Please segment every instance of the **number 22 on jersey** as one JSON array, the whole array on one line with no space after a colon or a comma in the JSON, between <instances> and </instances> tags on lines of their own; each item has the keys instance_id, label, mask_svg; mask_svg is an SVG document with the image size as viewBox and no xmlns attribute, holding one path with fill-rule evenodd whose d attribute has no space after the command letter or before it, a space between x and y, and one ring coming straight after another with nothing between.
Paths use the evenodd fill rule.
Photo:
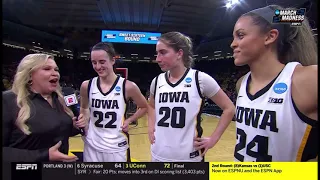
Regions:
<instances>
[{"instance_id":1,"label":"number 22 on jersey","mask_svg":"<svg viewBox=\"0 0 320 180\"><path fill-rule=\"evenodd\" d=\"M104 113L100 111L94 111L93 114L94 117L98 119L94 123L96 127L101 128L117 128L117 125L115 123L117 118L117 114L114 112L108 112ZM107 119L107 122L104 126L102 123L104 119Z\"/></svg>"}]
</instances>

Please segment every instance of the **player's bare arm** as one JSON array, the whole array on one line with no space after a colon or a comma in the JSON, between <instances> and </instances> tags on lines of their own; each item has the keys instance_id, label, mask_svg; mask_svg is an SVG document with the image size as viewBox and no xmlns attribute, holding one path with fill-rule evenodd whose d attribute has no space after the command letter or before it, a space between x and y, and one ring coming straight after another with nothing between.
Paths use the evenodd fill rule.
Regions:
<instances>
[{"instance_id":1,"label":"player's bare arm","mask_svg":"<svg viewBox=\"0 0 320 180\"><path fill-rule=\"evenodd\" d=\"M142 94L139 88L134 82L127 80L126 83L126 98L128 99L132 99L133 101L139 108L135 113L126 120L127 121L130 123L137 120L146 114L148 110L148 104L146 99Z\"/></svg>"},{"instance_id":2,"label":"player's bare arm","mask_svg":"<svg viewBox=\"0 0 320 180\"><path fill-rule=\"evenodd\" d=\"M312 65L314 66L309 66L305 67L299 66L295 69L292 80L292 96L295 103L300 112L312 119L318 121L318 81L317 76L318 72L318 66L316 65ZM318 161L318 157L314 159L310 159L309 161Z\"/></svg>"},{"instance_id":3,"label":"player's bare arm","mask_svg":"<svg viewBox=\"0 0 320 180\"><path fill-rule=\"evenodd\" d=\"M196 139L195 146L197 147L197 151L204 148L205 149L202 155L206 153L208 149L212 148L220 139L222 135L225 131L226 129L229 125L235 113L235 107L231 100L229 98L224 92L222 89L218 89L220 90L212 97L210 99L223 110L223 111L218 124L216 128L212 134L209 139L197 138Z\"/></svg>"},{"instance_id":4,"label":"player's bare arm","mask_svg":"<svg viewBox=\"0 0 320 180\"><path fill-rule=\"evenodd\" d=\"M89 106L88 93L88 87L89 81L87 80L83 82L80 88L80 114L78 119L81 120L83 118L87 123L87 125L89 120L90 114ZM89 126L86 126L86 131L88 127Z\"/></svg>"},{"instance_id":5,"label":"player's bare arm","mask_svg":"<svg viewBox=\"0 0 320 180\"><path fill-rule=\"evenodd\" d=\"M155 108L154 95L150 94L149 101L148 118L148 130L149 140L152 145L155 141L155 137L154 135L155 129Z\"/></svg>"},{"instance_id":6,"label":"player's bare arm","mask_svg":"<svg viewBox=\"0 0 320 180\"><path fill-rule=\"evenodd\" d=\"M312 66L305 66L307 67L298 66L295 70L292 80L292 96L295 103L300 112L301 112L308 117L314 120L318 120L318 75L317 77L318 72L318 68L317 64Z\"/></svg>"},{"instance_id":7,"label":"player's bare arm","mask_svg":"<svg viewBox=\"0 0 320 180\"><path fill-rule=\"evenodd\" d=\"M148 125L153 127L154 129L155 123L155 104L154 95L150 94L149 101L149 105L148 118L149 122L148 120L149 124Z\"/></svg>"},{"instance_id":8,"label":"player's bare arm","mask_svg":"<svg viewBox=\"0 0 320 180\"><path fill-rule=\"evenodd\" d=\"M220 139L221 136L228 126L232 120L233 117L235 113L235 107L231 100L230 99L221 88L214 96L210 98L213 102L219 106L223 111L219 122L216 128L211 137L215 137Z\"/></svg>"}]
</instances>

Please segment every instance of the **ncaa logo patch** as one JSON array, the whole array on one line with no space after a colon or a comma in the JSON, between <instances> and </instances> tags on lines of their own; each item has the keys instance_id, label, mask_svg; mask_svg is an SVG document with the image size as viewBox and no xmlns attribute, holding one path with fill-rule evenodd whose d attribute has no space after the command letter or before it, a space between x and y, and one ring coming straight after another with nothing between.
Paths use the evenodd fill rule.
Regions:
<instances>
[{"instance_id":1,"label":"ncaa logo patch","mask_svg":"<svg viewBox=\"0 0 320 180\"><path fill-rule=\"evenodd\" d=\"M121 91L121 87L117 86L116 85L115 89L118 93L119 92Z\"/></svg>"},{"instance_id":2,"label":"ncaa logo patch","mask_svg":"<svg viewBox=\"0 0 320 180\"><path fill-rule=\"evenodd\" d=\"M280 94L281 94L287 91L287 85L284 83L278 83L274 85L273 89L275 93Z\"/></svg>"},{"instance_id":3,"label":"ncaa logo patch","mask_svg":"<svg viewBox=\"0 0 320 180\"><path fill-rule=\"evenodd\" d=\"M189 77L188 77L184 80L188 83L189 83L193 80Z\"/></svg>"}]
</instances>

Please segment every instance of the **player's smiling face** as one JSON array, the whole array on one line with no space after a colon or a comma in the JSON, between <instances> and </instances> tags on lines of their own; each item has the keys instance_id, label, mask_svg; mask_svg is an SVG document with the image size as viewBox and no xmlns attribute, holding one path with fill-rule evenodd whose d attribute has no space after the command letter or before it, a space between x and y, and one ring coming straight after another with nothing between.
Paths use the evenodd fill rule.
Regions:
<instances>
[{"instance_id":1,"label":"player's smiling face","mask_svg":"<svg viewBox=\"0 0 320 180\"><path fill-rule=\"evenodd\" d=\"M156 60L158 64L162 71L167 71L171 69L177 65L180 61L178 60L179 52L177 52L172 48L165 43L160 40L157 43L156 48L157 56Z\"/></svg>"},{"instance_id":2,"label":"player's smiling face","mask_svg":"<svg viewBox=\"0 0 320 180\"><path fill-rule=\"evenodd\" d=\"M257 59L264 53L265 49L266 34L263 33L258 25L253 24L252 18L249 16L240 17L234 27L233 37L234 37L231 47L232 48L234 53L233 52L234 61L235 65L240 66L248 64Z\"/></svg>"},{"instance_id":3,"label":"player's smiling face","mask_svg":"<svg viewBox=\"0 0 320 180\"><path fill-rule=\"evenodd\" d=\"M113 70L113 66L115 62L114 58L110 58L110 57L106 51L102 50L95 50L91 52L91 60L93 67L93 69L97 72L100 77L105 77L109 75Z\"/></svg>"}]
</instances>

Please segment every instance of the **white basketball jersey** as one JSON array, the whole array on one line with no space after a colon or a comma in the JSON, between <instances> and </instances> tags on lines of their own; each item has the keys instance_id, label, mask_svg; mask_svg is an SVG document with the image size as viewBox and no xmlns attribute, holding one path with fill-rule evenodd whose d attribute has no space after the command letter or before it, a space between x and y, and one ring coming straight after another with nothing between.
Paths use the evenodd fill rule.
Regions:
<instances>
[{"instance_id":1,"label":"white basketball jersey","mask_svg":"<svg viewBox=\"0 0 320 180\"><path fill-rule=\"evenodd\" d=\"M88 143L98 151L103 152L117 152L125 150L129 147L128 142L128 134L123 132L121 127L125 119L126 106L125 95L125 79L119 76L118 76L116 80L113 85L107 93L103 93L100 87L100 83L98 77L93 78L89 86L90 87L88 91L89 95L89 100L90 116L89 127L88 132L86 138L86 143Z\"/></svg>"},{"instance_id":2,"label":"white basketball jersey","mask_svg":"<svg viewBox=\"0 0 320 180\"><path fill-rule=\"evenodd\" d=\"M155 112L156 116L155 133L155 142L151 147L152 156L161 161L184 161L197 162L202 161L201 152L194 149L194 137L201 137L202 133L202 129L200 125L201 119L201 113L203 102L200 91L196 70L188 69L182 78L177 83L173 84L169 82L168 73L163 73L158 76L155 85Z\"/></svg>"},{"instance_id":3,"label":"white basketball jersey","mask_svg":"<svg viewBox=\"0 0 320 180\"><path fill-rule=\"evenodd\" d=\"M254 95L248 94L248 83L251 79L250 72L244 76L238 95L236 106L236 125L237 143L235 147L234 157L236 161L254 161L258 162L283 161L304 161L317 152L316 145L318 143L315 139L315 130L317 129L312 127L316 121L310 119L298 111L292 99L291 92L291 88L292 76L295 68L299 63L293 62L287 64L280 74L268 85Z\"/></svg>"}]
</instances>

